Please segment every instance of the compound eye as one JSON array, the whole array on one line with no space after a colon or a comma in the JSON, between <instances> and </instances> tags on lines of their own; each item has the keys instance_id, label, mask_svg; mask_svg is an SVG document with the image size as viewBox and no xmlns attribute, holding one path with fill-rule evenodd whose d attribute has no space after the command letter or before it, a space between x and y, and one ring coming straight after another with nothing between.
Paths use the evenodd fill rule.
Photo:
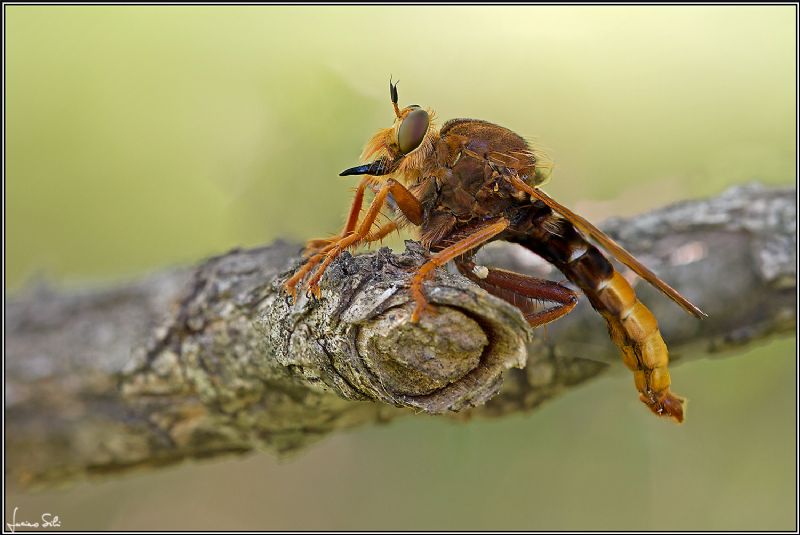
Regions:
<instances>
[{"instance_id":1,"label":"compound eye","mask_svg":"<svg viewBox=\"0 0 800 535\"><path fill-rule=\"evenodd\" d=\"M401 124L398 131L398 144L401 151L404 155L409 153L419 146L424 138L428 128L430 120L428 113L424 110L420 108L415 110L408 114Z\"/></svg>"}]
</instances>

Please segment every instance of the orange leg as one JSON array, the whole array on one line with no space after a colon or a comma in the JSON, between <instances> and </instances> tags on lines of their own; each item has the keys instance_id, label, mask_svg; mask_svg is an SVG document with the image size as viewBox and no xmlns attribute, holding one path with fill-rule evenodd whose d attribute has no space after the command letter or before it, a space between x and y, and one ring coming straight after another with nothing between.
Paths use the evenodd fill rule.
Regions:
<instances>
[{"instance_id":1,"label":"orange leg","mask_svg":"<svg viewBox=\"0 0 800 535\"><path fill-rule=\"evenodd\" d=\"M328 238L314 239L307 242L305 250L303 254L308 257L351 233L355 229L362 207L365 190L372 180L370 177L364 177L359 184L356 190L345 227L343 229L339 235L332 236Z\"/></svg>"},{"instance_id":2,"label":"orange leg","mask_svg":"<svg viewBox=\"0 0 800 535\"><path fill-rule=\"evenodd\" d=\"M382 240L391 233L399 229L399 225L396 220L391 220L368 233L359 243L370 243ZM327 253L332 250L335 244L340 240L346 237L352 233L352 230L341 236L325 240L327 244L323 247L321 247L319 252L323 253Z\"/></svg>"},{"instance_id":3,"label":"orange leg","mask_svg":"<svg viewBox=\"0 0 800 535\"><path fill-rule=\"evenodd\" d=\"M419 225L422 221L422 208L418 200L401 184L393 179L388 179L375 196L367 212L357 228L324 247L317 253L310 257L306 263L285 283L285 290L294 298L296 294L296 286L314 267L319 266L308 283L308 290L316 297L321 297L318 283L330 263L343 251L364 242L382 238L394 228L382 233L386 226L381 227L371 234L370 230L385 204L387 196L391 194L397 205L409 221Z\"/></svg>"},{"instance_id":4,"label":"orange leg","mask_svg":"<svg viewBox=\"0 0 800 535\"><path fill-rule=\"evenodd\" d=\"M422 222L422 209L418 200L400 183L390 178L375 196L364 218L361 222L356 231L341 239L329 250L325 254L324 259L315 272L308 284L308 289L317 297L321 297L318 283L330 263L343 251L364 242L386 201L387 196L391 194L400 209L412 223L418 224Z\"/></svg>"},{"instance_id":5,"label":"orange leg","mask_svg":"<svg viewBox=\"0 0 800 535\"><path fill-rule=\"evenodd\" d=\"M444 265L449 261L475 248L501 233L509 226L510 222L505 217L476 229L473 233L440 251L431 257L429 261L420 267L412 278L410 290L416 305L410 321L417 322L421 314L427 306L427 300L424 294L422 286L426 278L437 268Z\"/></svg>"},{"instance_id":6,"label":"orange leg","mask_svg":"<svg viewBox=\"0 0 800 535\"><path fill-rule=\"evenodd\" d=\"M366 236L365 236L363 241L366 243L370 243L381 240L391 233L399 228L397 221L392 220L387 223L383 225L371 232Z\"/></svg>"}]
</instances>

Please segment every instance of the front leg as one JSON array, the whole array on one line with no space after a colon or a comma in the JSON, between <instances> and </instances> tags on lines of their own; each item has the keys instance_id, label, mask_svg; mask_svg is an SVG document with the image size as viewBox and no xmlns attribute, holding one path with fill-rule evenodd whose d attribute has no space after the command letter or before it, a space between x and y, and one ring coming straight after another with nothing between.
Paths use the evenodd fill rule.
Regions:
<instances>
[{"instance_id":1,"label":"front leg","mask_svg":"<svg viewBox=\"0 0 800 535\"><path fill-rule=\"evenodd\" d=\"M340 234L329 237L309 240L303 253L304 256L309 257L350 234L356 227L363 203L366 187L374 180L370 177L363 177L355 192L346 224Z\"/></svg>"},{"instance_id":2,"label":"front leg","mask_svg":"<svg viewBox=\"0 0 800 535\"><path fill-rule=\"evenodd\" d=\"M386 203L387 197L391 194L399 209L411 223L418 225L422 223L422 207L418 200L400 183L393 179L389 179L383 185L376 195L363 219L352 232L335 240L310 257L306 263L285 283L285 289L293 298L296 293L296 287L310 271L317 267L307 286L310 293L318 299L321 295L318 284L325 271L332 261L343 251L360 244L378 240L385 236L385 226L371 233L372 226Z\"/></svg>"}]
</instances>

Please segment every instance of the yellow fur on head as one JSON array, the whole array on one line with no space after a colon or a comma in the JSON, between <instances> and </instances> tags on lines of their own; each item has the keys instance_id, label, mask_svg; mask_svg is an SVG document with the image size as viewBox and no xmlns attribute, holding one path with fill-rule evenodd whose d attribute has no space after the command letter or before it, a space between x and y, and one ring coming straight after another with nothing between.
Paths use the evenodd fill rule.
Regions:
<instances>
[{"instance_id":1,"label":"yellow fur on head","mask_svg":"<svg viewBox=\"0 0 800 535\"><path fill-rule=\"evenodd\" d=\"M367 143L361 155L362 162L366 163L384 157L394 161L400 159L397 169L388 176L393 176L404 182L413 177L406 175L415 175L414 171L418 171L428 157L432 154L434 143L440 134L435 124L436 115L432 109L425 109L429 116L429 123L428 128L422 141L418 147L406 155L401 154L397 140L397 132L404 119L415 108L406 108L401 111L401 115L395 121L392 127L379 130Z\"/></svg>"},{"instance_id":2,"label":"yellow fur on head","mask_svg":"<svg viewBox=\"0 0 800 535\"><path fill-rule=\"evenodd\" d=\"M383 157L391 157L388 148L391 141L392 134L394 129L392 127L379 130L367 143L361 154L361 161L365 163Z\"/></svg>"}]
</instances>

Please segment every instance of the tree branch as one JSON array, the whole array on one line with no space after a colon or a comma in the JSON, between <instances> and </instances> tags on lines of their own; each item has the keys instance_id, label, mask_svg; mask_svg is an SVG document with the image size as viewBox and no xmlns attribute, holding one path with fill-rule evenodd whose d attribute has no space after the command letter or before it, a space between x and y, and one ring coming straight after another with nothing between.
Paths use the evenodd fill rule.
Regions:
<instances>
[{"instance_id":1,"label":"tree branch","mask_svg":"<svg viewBox=\"0 0 800 535\"><path fill-rule=\"evenodd\" d=\"M529 408L608 369L619 360L601 318L583 302L571 315L548 328L547 338L531 331L515 308L489 295L459 275L440 269L426 290L437 312L414 324L407 322L412 306L407 290L408 275L426 258L414 241L401 256L386 250L354 257L346 254L333 263L322 283L324 299L317 303L304 298L289 306L279 289L297 263L298 246L280 242L268 247L232 251L192 269L175 270L118 287L78 292L30 291L7 302L6 423L7 479L26 486L60 483L91 475L265 448L281 453L296 450L336 430L394 418L414 411L495 416ZM642 283L637 289L658 317L675 362L793 332L795 323L796 251L795 189L735 188L714 199L684 202L633 219L608 221L603 228L711 315L698 322ZM559 279L544 263L511 246L493 244L480 252L479 261Z\"/></svg>"}]
</instances>

